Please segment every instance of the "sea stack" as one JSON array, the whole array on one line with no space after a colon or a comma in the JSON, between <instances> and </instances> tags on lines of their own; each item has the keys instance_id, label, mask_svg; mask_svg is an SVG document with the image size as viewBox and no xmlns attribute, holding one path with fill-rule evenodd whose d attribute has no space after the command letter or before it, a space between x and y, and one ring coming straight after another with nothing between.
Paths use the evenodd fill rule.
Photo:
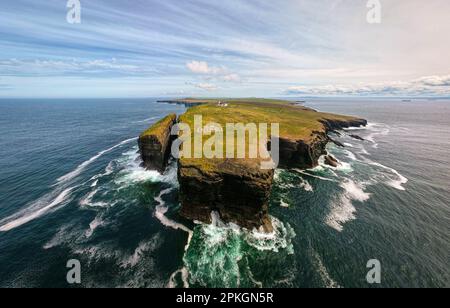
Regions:
<instances>
[{"instance_id":1,"label":"sea stack","mask_svg":"<svg viewBox=\"0 0 450 308\"><path fill-rule=\"evenodd\" d=\"M164 172L170 155L171 145L172 141L171 130L176 121L177 117L175 114L170 114L141 134L138 141L140 153L143 161L144 167L149 170L156 170L160 172Z\"/></svg>"}]
</instances>

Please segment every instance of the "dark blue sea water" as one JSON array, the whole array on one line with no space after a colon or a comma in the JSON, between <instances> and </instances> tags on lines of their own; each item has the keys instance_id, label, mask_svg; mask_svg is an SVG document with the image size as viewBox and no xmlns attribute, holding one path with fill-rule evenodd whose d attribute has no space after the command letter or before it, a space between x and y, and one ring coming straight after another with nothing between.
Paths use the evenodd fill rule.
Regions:
<instances>
[{"instance_id":1,"label":"dark blue sea water","mask_svg":"<svg viewBox=\"0 0 450 308\"><path fill-rule=\"evenodd\" d=\"M213 225L195 225L178 217L178 188L175 163L163 175L141 169L136 138L142 130L169 112L183 113L185 107L156 103L156 99L108 100L0 100L0 274L0 287L68 287L66 262L70 259L79 259L82 265L82 287L175 287L179 286L280 287L372 287L366 282L367 261L378 259L382 267L382 287L450 287L450 184L450 102L420 100L409 102L393 100L313 100L306 103L317 110L362 116L370 121L369 127L349 131L334 137L347 146L343 149L330 145L329 150L343 163L338 169L322 165L312 170L278 170L270 208L277 231L270 235L242 230L232 225L224 225L217 219ZM353 132L366 140L360 141L348 136Z\"/></svg>"}]
</instances>

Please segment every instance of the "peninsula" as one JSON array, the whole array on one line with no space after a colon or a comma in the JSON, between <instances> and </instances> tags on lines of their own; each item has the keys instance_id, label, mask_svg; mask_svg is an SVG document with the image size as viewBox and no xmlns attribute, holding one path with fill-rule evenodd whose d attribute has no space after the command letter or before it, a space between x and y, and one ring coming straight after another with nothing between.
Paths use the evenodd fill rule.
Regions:
<instances>
[{"instance_id":1,"label":"peninsula","mask_svg":"<svg viewBox=\"0 0 450 308\"><path fill-rule=\"evenodd\" d=\"M319 112L290 101L267 99L188 99L162 101L166 103L183 104L189 108L182 116L169 115L145 131L139 138L139 146L144 165L148 169L163 171L167 164L173 139L169 134L175 123L187 124L194 131L194 117L202 116L204 123L216 123L224 126L229 123L279 123L279 168L287 168L308 169L317 166L320 156L327 155L326 146L331 140L328 135L329 132L343 128L365 126L366 120L354 117ZM224 222L231 222L248 229L257 228L271 233L273 229L269 213L269 202L274 176L274 170L261 168L261 158L182 158L178 159L178 177L180 188L181 215L189 219L207 223L211 223L211 212L216 211ZM256 141L249 135L245 142L249 144ZM328 157L327 161L333 164L339 163L332 157ZM227 139L222 146L235 141Z\"/></svg>"}]
</instances>

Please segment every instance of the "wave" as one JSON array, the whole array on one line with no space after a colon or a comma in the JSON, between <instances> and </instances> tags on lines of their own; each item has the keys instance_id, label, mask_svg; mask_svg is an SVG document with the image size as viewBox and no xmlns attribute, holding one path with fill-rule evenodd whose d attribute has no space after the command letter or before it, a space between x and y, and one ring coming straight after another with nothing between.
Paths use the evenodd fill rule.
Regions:
<instances>
[{"instance_id":1,"label":"wave","mask_svg":"<svg viewBox=\"0 0 450 308\"><path fill-rule=\"evenodd\" d=\"M181 275L181 279L183 283L183 288L187 289L189 286L188 278L189 274L187 268L185 267L182 268L176 271L171 275L169 279L169 283L167 284L167 288L169 288L173 289L178 287L178 283L177 285L176 280L177 275Z\"/></svg>"},{"instance_id":2,"label":"wave","mask_svg":"<svg viewBox=\"0 0 450 308\"><path fill-rule=\"evenodd\" d=\"M58 209L61 206L67 204L73 190L74 190L82 185L74 185L70 187L69 186L72 180L83 172L83 170L103 155L119 147L138 139L136 138L130 138L119 143L97 154L81 164L72 171L57 179L56 184L53 185L54 189L40 198L26 206L25 209L18 212L0 221L0 232L9 231L25 224L46 214L51 211Z\"/></svg>"},{"instance_id":3,"label":"wave","mask_svg":"<svg viewBox=\"0 0 450 308\"><path fill-rule=\"evenodd\" d=\"M268 262L269 266L276 268L286 263L288 256L294 253L292 240L295 236L295 232L288 224L284 225L281 221L272 217L274 229L273 233L267 234L255 229L251 231L240 227L232 223L224 223L220 218L218 213L212 212L212 224L201 224L195 227L191 243L183 258L184 266L189 274L189 283L194 286L213 287L262 287L264 283L256 280L251 268L261 266L261 262ZM284 281L287 275L292 273L283 270L279 272L280 278L266 283L274 284L274 281Z\"/></svg>"},{"instance_id":4,"label":"wave","mask_svg":"<svg viewBox=\"0 0 450 308\"><path fill-rule=\"evenodd\" d=\"M366 159L366 162L370 164L371 165L376 166L389 171L397 177L397 179L390 179L386 181L386 184L396 189L401 191L405 191L407 189L402 185L404 185L410 181L396 170L392 168L376 162Z\"/></svg>"},{"instance_id":5,"label":"wave","mask_svg":"<svg viewBox=\"0 0 450 308\"><path fill-rule=\"evenodd\" d=\"M294 169L292 170L303 175L318 179L320 180L332 182L338 182L338 181L333 179L316 175L309 173L299 169Z\"/></svg>"},{"instance_id":6,"label":"wave","mask_svg":"<svg viewBox=\"0 0 450 308\"><path fill-rule=\"evenodd\" d=\"M94 220L89 224L89 229L85 232L85 236L88 238L90 238L93 234L96 229L101 226L103 226L107 223L103 220L101 213L100 215L96 216Z\"/></svg>"},{"instance_id":7,"label":"wave","mask_svg":"<svg viewBox=\"0 0 450 308\"><path fill-rule=\"evenodd\" d=\"M302 182L300 183L300 187L304 189L305 191L309 192L313 192L314 190L312 186L306 179L302 179Z\"/></svg>"},{"instance_id":8,"label":"wave","mask_svg":"<svg viewBox=\"0 0 450 308\"><path fill-rule=\"evenodd\" d=\"M339 284L331 278L331 277L318 253L313 249L312 250L312 258L315 263L316 267L321 279L324 284L326 288L341 288Z\"/></svg>"},{"instance_id":9,"label":"wave","mask_svg":"<svg viewBox=\"0 0 450 308\"><path fill-rule=\"evenodd\" d=\"M162 243L162 240L160 235L158 232L153 238L148 241L141 241L132 254L127 257L123 258L122 262L120 264L121 268L125 268L134 267L138 264L143 256L144 256L145 252L152 251L154 251L160 247Z\"/></svg>"},{"instance_id":10,"label":"wave","mask_svg":"<svg viewBox=\"0 0 450 308\"><path fill-rule=\"evenodd\" d=\"M55 193L52 193L34 202L24 210L21 211L5 219L0 222L0 232L4 232L9 231L25 224L46 214L52 210L55 210L59 206L68 202L68 200L74 187L71 187L64 190L60 193L47 205L44 205L48 202L48 198Z\"/></svg>"},{"instance_id":11,"label":"wave","mask_svg":"<svg viewBox=\"0 0 450 308\"><path fill-rule=\"evenodd\" d=\"M134 123L145 123L153 121L160 118L161 117L154 116L156 117L152 117L142 120L132 122Z\"/></svg>"},{"instance_id":12,"label":"wave","mask_svg":"<svg viewBox=\"0 0 450 308\"><path fill-rule=\"evenodd\" d=\"M187 232L189 236L188 241L185 247L185 250L189 249L188 248L194 232L182 224L172 220L165 216L168 210L168 208L165 203L162 199L163 196L168 194L173 191L173 188L169 188L162 191L161 192L155 199L158 203L154 214L157 219L165 226L176 230L181 230Z\"/></svg>"},{"instance_id":13,"label":"wave","mask_svg":"<svg viewBox=\"0 0 450 308\"><path fill-rule=\"evenodd\" d=\"M340 197L336 201L332 202L330 212L327 216L325 220L326 224L336 230L342 233L344 226L344 224L355 219L356 208L354 207L353 202L354 201L364 202L370 199L371 194L365 192L362 184L356 184L352 179L347 179L339 185L345 190Z\"/></svg>"},{"instance_id":14,"label":"wave","mask_svg":"<svg viewBox=\"0 0 450 308\"><path fill-rule=\"evenodd\" d=\"M73 179L80 174L87 167L99 158L105 154L121 146L131 142L137 140L137 138L131 138L126 140L125 140L109 148L98 153L97 154L81 164L72 171L61 177L57 179L57 183L54 185L59 185L62 183L67 182Z\"/></svg>"}]
</instances>

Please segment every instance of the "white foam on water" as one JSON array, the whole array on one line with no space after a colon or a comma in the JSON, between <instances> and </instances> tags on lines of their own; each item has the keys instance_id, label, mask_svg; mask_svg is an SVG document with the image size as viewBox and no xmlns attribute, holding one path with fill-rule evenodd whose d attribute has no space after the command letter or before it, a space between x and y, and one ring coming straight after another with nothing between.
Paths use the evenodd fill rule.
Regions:
<instances>
[{"instance_id":1,"label":"white foam on water","mask_svg":"<svg viewBox=\"0 0 450 308\"><path fill-rule=\"evenodd\" d=\"M354 206L352 201L364 202L370 199L371 194L364 191L363 185L359 183L359 184L350 179L346 179L339 185L344 189L344 193L336 200L331 204L330 212L327 216L325 220L326 224L338 231L343 232L344 224L355 219L356 208Z\"/></svg>"},{"instance_id":2,"label":"white foam on water","mask_svg":"<svg viewBox=\"0 0 450 308\"><path fill-rule=\"evenodd\" d=\"M189 283L188 281L189 273L186 267L184 267L174 272L170 277L169 281L167 285L167 288L171 288L173 289L178 287L178 286L175 279L176 279L177 275L181 274L181 278L183 283L183 288L189 288Z\"/></svg>"},{"instance_id":3,"label":"white foam on water","mask_svg":"<svg viewBox=\"0 0 450 308\"><path fill-rule=\"evenodd\" d=\"M70 181L80 174L87 167L99 158L105 154L121 146L131 142L137 140L137 138L131 138L126 140L125 140L107 149L100 152L96 155L92 157L88 160L79 165L76 169L57 179L57 183L54 185L58 185L64 182Z\"/></svg>"},{"instance_id":4,"label":"white foam on water","mask_svg":"<svg viewBox=\"0 0 450 308\"><path fill-rule=\"evenodd\" d=\"M313 249L312 252L312 256L315 262L316 267L321 279L326 287L327 288L341 288L341 287L336 281L332 279L318 253Z\"/></svg>"},{"instance_id":5,"label":"white foam on water","mask_svg":"<svg viewBox=\"0 0 450 308\"><path fill-rule=\"evenodd\" d=\"M373 143L373 148L378 148L378 144L375 139L375 137L380 136L385 136L389 134L391 129L390 128L390 127L385 124L379 123L372 123L367 126L368 130L372 132L367 136L364 138L367 140L372 143Z\"/></svg>"},{"instance_id":6,"label":"white foam on water","mask_svg":"<svg viewBox=\"0 0 450 308\"><path fill-rule=\"evenodd\" d=\"M146 119L133 122L134 123L145 123L153 121L159 118L160 117L151 117Z\"/></svg>"},{"instance_id":7,"label":"white foam on water","mask_svg":"<svg viewBox=\"0 0 450 308\"><path fill-rule=\"evenodd\" d=\"M62 244L62 243L69 242L69 237L67 236L68 232L68 229L72 226L68 225L63 225L59 230L43 247L43 249L47 250L53 248Z\"/></svg>"},{"instance_id":8,"label":"white foam on water","mask_svg":"<svg viewBox=\"0 0 450 308\"><path fill-rule=\"evenodd\" d=\"M100 215L96 217L95 218L89 225L89 229L87 231L86 229L85 236L88 238L90 238L98 227L103 226L107 223L103 220L101 215Z\"/></svg>"},{"instance_id":9,"label":"white foam on water","mask_svg":"<svg viewBox=\"0 0 450 308\"><path fill-rule=\"evenodd\" d=\"M364 202L370 199L371 194L364 191L364 187L360 184L355 183L353 180L348 179L341 183L341 187L345 190L346 194L350 199L362 202Z\"/></svg>"},{"instance_id":10,"label":"white foam on water","mask_svg":"<svg viewBox=\"0 0 450 308\"><path fill-rule=\"evenodd\" d=\"M278 252L283 249L288 249L289 253L293 254L293 248L291 240L293 238L296 236L294 230L287 224L286 226L278 219L274 217L271 217L273 228L274 229L272 233L267 233L262 230L258 230L254 229L251 231L244 230L244 236L247 243L251 246L255 248L260 251L269 251Z\"/></svg>"},{"instance_id":11,"label":"white foam on water","mask_svg":"<svg viewBox=\"0 0 450 308\"><path fill-rule=\"evenodd\" d=\"M293 171L297 172L306 176L312 177L318 179L325 181L335 182L339 182L336 180L332 179L316 175L308 173L302 170L298 169L293 169ZM315 169L310 170L312 171Z\"/></svg>"},{"instance_id":12,"label":"white foam on water","mask_svg":"<svg viewBox=\"0 0 450 308\"><path fill-rule=\"evenodd\" d=\"M386 181L386 184L396 189L401 191L405 191L407 189L402 185L404 185L410 181L396 170L390 167L384 165L377 162L372 161L368 159L365 159L366 162L371 165L379 167L383 169L387 170L397 177L397 179L390 179Z\"/></svg>"},{"instance_id":13,"label":"white foam on water","mask_svg":"<svg viewBox=\"0 0 450 308\"><path fill-rule=\"evenodd\" d=\"M185 250L187 250L188 249L194 232L187 227L182 224L170 219L164 215L168 212L168 208L162 198L163 196L168 194L173 191L173 188L169 188L162 191L161 192L156 198L155 196L155 201L159 203L156 207L154 215L164 226L177 230L181 230L187 232L189 236L188 237L188 241L186 247L185 245Z\"/></svg>"},{"instance_id":14,"label":"white foam on water","mask_svg":"<svg viewBox=\"0 0 450 308\"><path fill-rule=\"evenodd\" d=\"M312 186L306 179L302 179L302 182L300 183L300 187L304 189L305 191L309 192L313 192L314 190Z\"/></svg>"},{"instance_id":15,"label":"white foam on water","mask_svg":"<svg viewBox=\"0 0 450 308\"><path fill-rule=\"evenodd\" d=\"M348 143L344 143L344 146L352 148L354 147L352 144Z\"/></svg>"},{"instance_id":16,"label":"white foam on water","mask_svg":"<svg viewBox=\"0 0 450 308\"><path fill-rule=\"evenodd\" d=\"M140 242L138 246L131 255L124 257L122 262L120 264L121 268L125 268L134 267L139 263L141 259L145 254L147 252L151 251L155 251L161 244L161 239L159 234L157 234L149 241L144 241Z\"/></svg>"},{"instance_id":17,"label":"white foam on water","mask_svg":"<svg viewBox=\"0 0 450 308\"><path fill-rule=\"evenodd\" d=\"M58 207L67 203L72 191L75 187L71 187L66 189L61 192L48 204L48 199L52 197L58 191L55 191L34 202L24 210L21 211L9 217L2 220L0 227L0 232L4 232L12 230L46 214L51 211L57 209Z\"/></svg>"},{"instance_id":18,"label":"white foam on water","mask_svg":"<svg viewBox=\"0 0 450 308\"><path fill-rule=\"evenodd\" d=\"M280 206L285 208L289 208L291 206L282 199L280 201Z\"/></svg>"},{"instance_id":19,"label":"white foam on water","mask_svg":"<svg viewBox=\"0 0 450 308\"><path fill-rule=\"evenodd\" d=\"M61 206L67 204L73 190L79 187L81 185L74 185L69 187L74 179L84 171L92 163L105 154L119 147L129 143L137 139L138 138L130 138L119 143L109 148L98 153L78 166L72 171L57 179L53 190L30 204L23 210L0 221L0 232L9 231L44 215L51 211L58 209ZM106 172L112 172L112 168L111 171L107 168ZM96 180L94 177L92 180Z\"/></svg>"},{"instance_id":20,"label":"white foam on water","mask_svg":"<svg viewBox=\"0 0 450 308\"><path fill-rule=\"evenodd\" d=\"M356 217L354 216L356 209L349 198L345 196L341 196L339 200L333 203L330 212L327 216L325 221L327 225L336 230L342 233L343 229L343 226L345 223L355 219Z\"/></svg>"},{"instance_id":21,"label":"white foam on water","mask_svg":"<svg viewBox=\"0 0 450 308\"><path fill-rule=\"evenodd\" d=\"M344 152L346 156L350 159L354 161L358 160L357 159L354 153L350 151L346 150Z\"/></svg>"},{"instance_id":22,"label":"white foam on water","mask_svg":"<svg viewBox=\"0 0 450 308\"><path fill-rule=\"evenodd\" d=\"M107 207L108 205L108 203L102 202L92 202L92 200L97 193L99 191L95 189L95 190L92 191L79 201L79 205L81 206L90 207Z\"/></svg>"}]
</instances>

